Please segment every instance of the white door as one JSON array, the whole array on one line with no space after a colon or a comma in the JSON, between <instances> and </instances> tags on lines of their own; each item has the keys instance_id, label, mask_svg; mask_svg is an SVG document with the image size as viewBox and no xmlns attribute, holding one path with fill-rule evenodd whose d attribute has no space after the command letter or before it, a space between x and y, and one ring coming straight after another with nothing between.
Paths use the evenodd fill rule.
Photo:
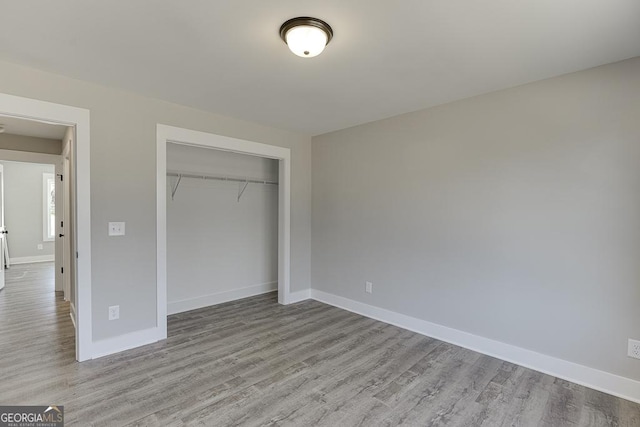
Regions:
<instances>
[{"instance_id":1,"label":"white door","mask_svg":"<svg viewBox=\"0 0 640 427\"><path fill-rule=\"evenodd\" d=\"M5 228L4 217L4 178L3 165L0 165L0 290L4 288L5 284L5 277L4 273L5 267L5 262L8 258L8 254L6 238L6 234L7 232Z\"/></svg>"},{"instance_id":2,"label":"white door","mask_svg":"<svg viewBox=\"0 0 640 427\"><path fill-rule=\"evenodd\" d=\"M63 260L63 281L64 297L66 301L70 301L71 270L70 259L71 248L70 247L70 239L71 235L69 231L71 226L70 219L70 180L69 159L66 155L63 159L63 175L62 179L63 203L63 218L61 222L61 230L59 235L63 240L63 248L62 252Z\"/></svg>"}]
</instances>

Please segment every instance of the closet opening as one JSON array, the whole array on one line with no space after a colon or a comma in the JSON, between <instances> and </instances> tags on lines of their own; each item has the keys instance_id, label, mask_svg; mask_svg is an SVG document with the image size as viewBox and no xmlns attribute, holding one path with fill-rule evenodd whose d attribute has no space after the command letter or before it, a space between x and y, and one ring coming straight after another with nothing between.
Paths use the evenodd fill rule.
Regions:
<instances>
[{"instance_id":1,"label":"closet opening","mask_svg":"<svg viewBox=\"0 0 640 427\"><path fill-rule=\"evenodd\" d=\"M169 315L258 295L278 291L278 161L264 157L167 142L167 302Z\"/></svg>"},{"instance_id":2,"label":"closet opening","mask_svg":"<svg viewBox=\"0 0 640 427\"><path fill-rule=\"evenodd\" d=\"M293 301L290 289L290 150L286 148L159 124L157 128L157 325L158 340L167 337L167 314L174 314L270 292L277 291L279 304L287 304Z\"/></svg>"}]
</instances>

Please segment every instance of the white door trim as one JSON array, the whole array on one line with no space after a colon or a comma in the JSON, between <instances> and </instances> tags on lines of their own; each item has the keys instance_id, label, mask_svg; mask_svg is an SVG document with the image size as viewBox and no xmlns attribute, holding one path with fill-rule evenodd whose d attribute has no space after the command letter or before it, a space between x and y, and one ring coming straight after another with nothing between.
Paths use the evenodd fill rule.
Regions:
<instances>
[{"instance_id":1,"label":"white door trim","mask_svg":"<svg viewBox=\"0 0 640 427\"><path fill-rule=\"evenodd\" d=\"M60 181L63 203L62 210L62 223L67 225L67 229L71 223L71 192L70 179L71 175L70 170L70 144L66 144L62 156L61 169L60 173L68 179ZM64 227L60 227L60 234L65 234L61 247L62 259L60 263L60 268L67 271L71 271L71 256L72 248L70 238L70 234ZM65 299L70 301L71 274L61 274L61 278Z\"/></svg>"},{"instance_id":2,"label":"white door trim","mask_svg":"<svg viewBox=\"0 0 640 427\"><path fill-rule=\"evenodd\" d=\"M0 93L0 115L17 117L26 119L56 123L75 127L76 135L76 187L77 213L76 218L78 263L77 261L76 282L76 360L81 361L92 359L92 327L91 304L91 231L90 178L90 111L85 109Z\"/></svg>"},{"instance_id":3,"label":"white door trim","mask_svg":"<svg viewBox=\"0 0 640 427\"><path fill-rule=\"evenodd\" d=\"M292 302L290 287L290 210L291 162L290 149L266 144L232 138L214 134L159 124L157 128L157 316L157 326L162 337L166 339L167 305L167 281L166 216L166 147L168 142L234 152L279 160L279 207L278 254L278 299L280 304L288 304Z\"/></svg>"}]
</instances>

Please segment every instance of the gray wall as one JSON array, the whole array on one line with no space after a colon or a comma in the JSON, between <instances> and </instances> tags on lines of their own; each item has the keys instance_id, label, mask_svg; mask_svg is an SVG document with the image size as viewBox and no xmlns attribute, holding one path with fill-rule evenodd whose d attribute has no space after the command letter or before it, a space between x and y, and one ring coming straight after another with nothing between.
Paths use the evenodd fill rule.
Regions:
<instances>
[{"instance_id":1,"label":"gray wall","mask_svg":"<svg viewBox=\"0 0 640 427\"><path fill-rule=\"evenodd\" d=\"M7 239L11 258L18 258L54 255L55 247L54 241L43 242L43 173L55 173L54 165L48 165L2 161L0 164L4 165L5 215L5 224L9 232ZM38 244L44 245L42 250L37 249Z\"/></svg>"},{"instance_id":2,"label":"gray wall","mask_svg":"<svg viewBox=\"0 0 640 427\"><path fill-rule=\"evenodd\" d=\"M189 178L182 178L172 201L170 193L178 178L168 177L167 193L167 296L169 305L176 302L189 301L189 308L207 305L206 296L268 284L275 288L278 277L278 187L273 185L248 184L238 203L237 199L239 183ZM216 150L168 144L167 153L167 168L171 171L198 173L276 181L278 177L278 161Z\"/></svg>"},{"instance_id":3,"label":"gray wall","mask_svg":"<svg viewBox=\"0 0 640 427\"><path fill-rule=\"evenodd\" d=\"M60 154L62 150L62 141L54 139L42 138L9 134L0 134L0 149L2 149L50 154Z\"/></svg>"},{"instance_id":4,"label":"gray wall","mask_svg":"<svg viewBox=\"0 0 640 427\"><path fill-rule=\"evenodd\" d=\"M627 357L627 338L640 339L640 70L640 57L630 60L477 97L313 138L312 284L314 288L640 381L640 362ZM374 294L364 293L365 279L374 282Z\"/></svg>"},{"instance_id":5,"label":"gray wall","mask_svg":"<svg viewBox=\"0 0 640 427\"><path fill-rule=\"evenodd\" d=\"M0 67L0 92L90 109L91 119L91 154L92 294L93 340L99 340L154 327L156 322L156 125L160 123L291 148L292 172L291 289L295 291L309 288L310 276L311 140L309 136L280 130L141 96L9 63L1 62ZM126 236L114 238L107 235L108 221L126 221ZM120 304L120 320L108 322L108 306Z\"/></svg>"}]
</instances>

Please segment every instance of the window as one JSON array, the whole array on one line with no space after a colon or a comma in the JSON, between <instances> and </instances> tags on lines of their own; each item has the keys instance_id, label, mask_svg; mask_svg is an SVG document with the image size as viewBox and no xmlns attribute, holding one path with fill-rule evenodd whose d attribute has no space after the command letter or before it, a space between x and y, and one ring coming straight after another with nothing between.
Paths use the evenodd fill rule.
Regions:
<instances>
[{"instance_id":1,"label":"window","mask_svg":"<svg viewBox=\"0 0 640 427\"><path fill-rule=\"evenodd\" d=\"M44 173L43 176L43 241L54 241L55 237L55 179L54 174L48 173Z\"/></svg>"}]
</instances>

